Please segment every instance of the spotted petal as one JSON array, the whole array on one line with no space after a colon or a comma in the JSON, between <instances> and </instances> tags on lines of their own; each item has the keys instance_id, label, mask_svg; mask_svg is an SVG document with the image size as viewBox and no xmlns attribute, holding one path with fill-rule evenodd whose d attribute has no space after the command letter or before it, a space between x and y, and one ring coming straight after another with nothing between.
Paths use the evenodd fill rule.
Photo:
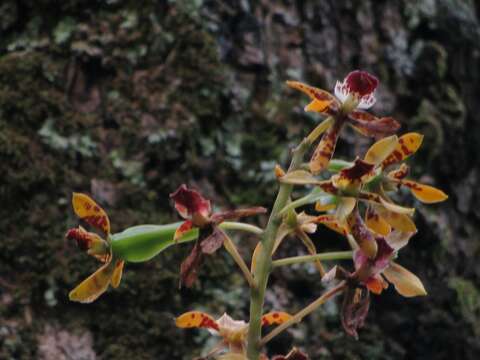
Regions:
<instances>
[{"instance_id":1,"label":"spotted petal","mask_svg":"<svg viewBox=\"0 0 480 360\"><path fill-rule=\"evenodd\" d=\"M388 157L383 161L382 166L384 168L390 165L400 162L404 160L416 152L421 145L423 140L423 135L417 133L408 133L401 136L396 147Z\"/></svg>"},{"instance_id":2,"label":"spotted petal","mask_svg":"<svg viewBox=\"0 0 480 360\"><path fill-rule=\"evenodd\" d=\"M101 267L98 270L83 281L74 289L69 293L69 298L71 301L75 301L83 303L90 303L94 301L101 295L106 291L112 279L112 277L115 267L111 261L105 264Z\"/></svg>"},{"instance_id":3,"label":"spotted petal","mask_svg":"<svg viewBox=\"0 0 480 360\"><path fill-rule=\"evenodd\" d=\"M317 217L316 218L314 222L319 223L324 225L330 229L344 236L347 236L348 232L349 232L347 227L341 224L340 223L337 218L333 215L321 215Z\"/></svg>"},{"instance_id":4,"label":"spotted petal","mask_svg":"<svg viewBox=\"0 0 480 360\"><path fill-rule=\"evenodd\" d=\"M90 225L102 231L106 234L110 234L110 221L105 211L91 198L87 195L82 193L73 193L72 200L73 207L75 212L78 217L86 222Z\"/></svg>"},{"instance_id":5,"label":"spotted petal","mask_svg":"<svg viewBox=\"0 0 480 360\"><path fill-rule=\"evenodd\" d=\"M313 154L309 165L310 169L313 174L318 174L327 167L333 155L342 125L340 122L335 122L323 135L318 145Z\"/></svg>"},{"instance_id":6,"label":"spotted petal","mask_svg":"<svg viewBox=\"0 0 480 360\"><path fill-rule=\"evenodd\" d=\"M398 205L386 200L381 196L375 193L367 192L363 191L358 194L359 199L376 204L382 205L386 209L392 212L400 214L411 215L415 212L415 208L408 208Z\"/></svg>"},{"instance_id":7,"label":"spotted petal","mask_svg":"<svg viewBox=\"0 0 480 360\"><path fill-rule=\"evenodd\" d=\"M275 312L270 312L262 316L262 326L275 325L279 325L291 319L292 317L291 315L285 312L281 312L273 311Z\"/></svg>"},{"instance_id":8,"label":"spotted petal","mask_svg":"<svg viewBox=\"0 0 480 360\"><path fill-rule=\"evenodd\" d=\"M386 277L388 281L392 283L399 294L405 297L411 297L428 295L420 279L415 275L403 267L393 262L388 268L384 270L383 275Z\"/></svg>"},{"instance_id":9,"label":"spotted petal","mask_svg":"<svg viewBox=\"0 0 480 360\"><path fill-rule=\"evenodd\" d=\"M364 160L367 162L376 166L383 162L392 152L396 147L398 143L398 136L394 135L382 139L376 142L370 147L365 156Z\"/></svg>"},{"instance_id":10,"label":"spotted petal","mask_svg":"<svg viewBox=\"0 0 480 360\"><path fill-rule=\"evenodd\" d=\"M343 169L336 175L333 176L332 179L334 186L339 189L344 190L348 188L353 185L357 185L361 182L364 183L369 181L375 175L374 168L373 164L357 158L355 161L353 166Z\"/></svg>"},{"instance_id":11,"label":"spotted petal","mask_svg":"<svg viewBox=\"0 0 480 360\"><path fill-rule=\"evenodd\" d=\"M382 137L392 135L399 130L400 124L394 118L388 117L379 118L365 111L356 110L349 113L348 117L350 125L354 127L354 129L361 133L362 135L370 137Z\"/></svg>"},{"instance_id":12,"label":"spotted petal","mask_svg":"<svg viewBox=\"0 0 480 360\"><path fill-rule=\"evenodd\" d=\"M339 104L337 99L333 95L328 92L318 88L310 86L306 84L296 81L287 81L287 85L290 87L301 91L310 97L313 101L308 105L306 106L305 111L314 111L322 113L329 113L336 112L339 108Z\"/></svg>"},{"instance_id":13,"label":"spotted petal","mask_svg":"<svg viewBox=\"0 0 480 360\"><path fill-rule=\"evenodd\" d=\"M219 327L216 321L209 315L205 313L198 311L191 311L183 314L176 318L175 322L177 327L182 328L205 328L214 330L219 331Z\"/></svg>"},{"instance_id":14,"label":"spotted petal","mask_svg":"<svg viewBox=\"0 0 480 360\"><path fill-rule=\"evenodd\" d=\"M436 203L444 201L449 197L441 190L431 186L418 183L414 181L408 180L400 180L400 184L404 186L409 188L415 197L420 201L427 204Z\"/></svg>"}]
</instances>

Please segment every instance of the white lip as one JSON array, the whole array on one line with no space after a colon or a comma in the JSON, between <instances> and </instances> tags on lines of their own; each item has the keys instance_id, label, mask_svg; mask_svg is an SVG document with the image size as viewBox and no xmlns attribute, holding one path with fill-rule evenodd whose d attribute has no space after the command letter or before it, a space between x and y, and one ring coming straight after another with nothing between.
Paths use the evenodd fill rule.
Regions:
<instances>
[{"instance_id":1,"label":"white lip","mask_svg":"<svg viewBox=\"0 0 480 360\"><path fill-rule=\"evenodd\" d=\"M337 80L334 91L335 95L340 101L343 104L347 99L350 94L345 79L342 83ZM376 102L375 93L377 91L373 91L373 92L360 98L359 102L357 106L358 109L368 109L372 107Z\"/></svg>"}]
</instances>

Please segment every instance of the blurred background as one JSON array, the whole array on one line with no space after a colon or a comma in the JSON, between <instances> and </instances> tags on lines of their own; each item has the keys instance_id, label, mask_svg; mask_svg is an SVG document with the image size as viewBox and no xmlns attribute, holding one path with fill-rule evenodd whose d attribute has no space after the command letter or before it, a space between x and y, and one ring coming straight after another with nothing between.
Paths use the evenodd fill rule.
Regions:
<instances>
[{"instance_id":1,"label":"blurred background","mask_svg":"<svg viewBox=\"0 0 480 360\"><path fill-rule=\"evenodd\" d=\"M96 269L97 263L63 239L67 229L78 224L69 203L72 191L89 192L109 212L114 233L140 223L165 223L179 220L167 196L183 182L198 188L220 208L254 205L270 206L277 188L272 169L277 162L286 165L290 150L321 118L301 111L308 98L284 86L287 79L299 80L329 90L352 69L367 69L382 80L373 113L393 116L402 123L401 132L418 131L425 134L424 146L409 162L413 167L412 177L444 189L450 196L446 203L425 207L405 192L402 202L416 207L417 234L400 257L400 263L420 276L430 296L405 300L392 289L372 299L371 311L358 342L344 334L338 316L338 300L329 304L269 344L269 354L284 353L296 344L315 359L478 359L480 354L480 301L479 182L480 93L480 4L472 0L363 0L229 1L197 0L169 1L75 0L2 0L0 4L0 313L0 359L189 359L213 345L207 332L176 330L172 317L193 308L219 316L226 310L237 319L248 319L248 292L242 277L224 251L205 262L199 282L194 288L178 290L178 267L191 246L178 246L143 264L127 264L121 286L88 306L67 301L68 291ZM279 269L273 274L265 308L295 312L322 293L321 281L311 265ZM364 152L372 141L347 131L339 142L337 156L349 159ZM347 249L347 242L322 228L314 238L319 251ZM291 239L283 244L280 256L304 254L297 240ZM257 241L250 236L235 237L247 259ZM267 218L253 219L262 226Z\"/></svg>"}]
</instances>

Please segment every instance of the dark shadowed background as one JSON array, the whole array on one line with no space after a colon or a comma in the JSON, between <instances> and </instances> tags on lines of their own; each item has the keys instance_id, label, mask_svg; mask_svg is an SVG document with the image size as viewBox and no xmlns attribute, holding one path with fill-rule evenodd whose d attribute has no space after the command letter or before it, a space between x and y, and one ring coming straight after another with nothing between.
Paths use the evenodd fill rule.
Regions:
<instances>
[{"instance_id":1,"label":"dark shadowed background","mask_svg":"<svg viewBox=\"0 0 480 360\"><path fill-rule=\"evenodd\" d=\"M477 359L480 355L479 211L480 67L480 4L474 0L244 1L1 0L0 5L0 299L0 359L189 359L211 345L207 332L177 330L172 317L190 309L201 309L218 316L227 311L236 318L248 318L248 294L242 277L225 253L207 261L201 272L199 284L190 290L178 290L178 268L189 246L173 248L148 263L127 264L121 286L89 306L68 302L67 293L98 265L63 239L66 229L78 223L69 205L72 191L90 192L109 213L114 233L134 224L178 221L167 196L183 181L200 189L221 208L250 205L270 206L277 188L272 169L277 161L285 166L290 149L319 121L319 116L303 113L306 97L285 87L285 79L301 80L329 90L352 69L366 69L381 78L375 114L395 116L402 124L401 132L418 131L425 134L424 145L411 161L414 177L443 189L451 196L446 203L425 207L405 194L404 203L417 207L415 218L419 231L401 257L401 263L421 277L430 296L405 300L391 289L373 301L368 321L357 342L343 333L338 317L338 303L329 304L271 343L270 354L286 351L295 343L316 359ZM296 311L324 291L313 267L299 266L274 272L265 308ZM365 150L371 141L347 131L339 143L337 156L349 159ZM346 249L346 242L324 229L314 238L319 250ZM280 256L304 253L293 239L285 243ZM248 236L236 239L247 258L256 240Z\"/></svg>"}]
</instances>

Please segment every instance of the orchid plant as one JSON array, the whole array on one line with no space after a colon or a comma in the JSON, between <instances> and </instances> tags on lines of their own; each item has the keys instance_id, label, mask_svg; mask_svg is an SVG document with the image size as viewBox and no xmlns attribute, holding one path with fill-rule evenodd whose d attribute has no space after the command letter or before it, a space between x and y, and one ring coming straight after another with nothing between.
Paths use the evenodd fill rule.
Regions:
<instances>
[{"instance_id":1,"label":"orchid plant","mask_svg":"<svg viewBox=\"0 0 480 360\"><path fill-rule=\"evenodd\" d=\"M76 241L79 248L102 263L101 267L70 292L70 300L87 303L94 301L109 288L119 286L125 262L146 262L168 248L188 242L195 242L190 253L180 266L180 284L189 288L202 276L200 265L222 247L231 255L243 275L250 290L250 317L248 322L235 320L226 314L217 319L199 311L190 311L177 317L175 323L179 328L204 328L222 339L204 358L264 360L269 358L262 350L265 344L287 328L296 324L323 304L343 292L340 320L347 334L358 338L358 330L364 325L370 305L370 293L378 295L391 284L404 297L424 296L428 293L418 277L397 263L398 253L417 231L413 221L414 209L396 204L391 195L403 187L409 189L416 199L428 205L444 201L449 197L439 189L407 179L409 167L403 162L419 149L423 136L414 132L396 136L401 124L391 117L378 117L365 111L375 104L379 80L368 72L357 70L348 74L342 82L337 82L334 94L296 81L288 81L287 85L308 95L311 101L304 109L327 117L305 137L293 151L287 172L277 165L275 172L279 185L278 193L264 228L238 221L245 217L268 213L267 208L257 207L213 212L210 201L197 190L181 185L170 197L183 222L161 225L139 225L111 234L110 221L105 211L86 194L74 193L72 202L75 213L84 222L102 233L103 237L80 226L69 230L66 237ZM266 289L270 275L277 267L309 262L314 263L327 290L306 307L292 315L282 311L276 311L263 315ZM345 125L351 126L362 135L376 140L364 155L350 162L333 158L338 138ZM311 236L321 224L345 236L347 250L318 253ZM258 236L258 243L250 258L249 267L229 234L233 231L247 232ZM274 254L287 236L298 238L307 249L308 255L274 259ZM296 348L287 355L275 355L272 359L308 359L307 355ZM293 186L307 186L313 190L302 198L292 199ZM326 267L322 261L352 260L351 270L337 265ZM320 137L308 164L304 164L304 156ZM304 205L315 204L315 213L306 213ZM266 326L273 330L263 336L261 328Z\"/></svg>"}]
</instances>

